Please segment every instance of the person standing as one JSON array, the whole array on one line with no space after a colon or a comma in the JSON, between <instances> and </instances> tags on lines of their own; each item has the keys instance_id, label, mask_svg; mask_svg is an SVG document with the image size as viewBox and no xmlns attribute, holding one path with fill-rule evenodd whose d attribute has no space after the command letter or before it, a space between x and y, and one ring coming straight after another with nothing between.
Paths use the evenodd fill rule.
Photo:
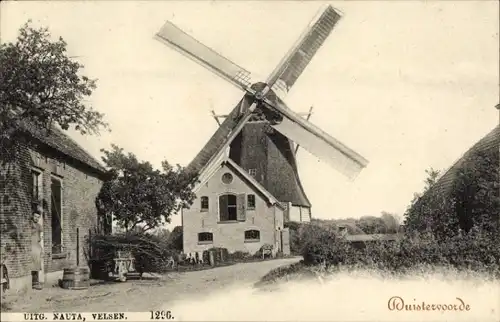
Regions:
<instances>
[{"instance_id":1,"label":"person standing","mask_svg":"<svg viewBox=\"0 0 500 322\"><path fill-rule=\"evenodd\" d=\"M32 270L31 268L32 278L32 288L40 290L42 286L40 282L40 274L42 270L43 261L42 258L42 236L43 230L41 224L39 223L42 217L42 211L41 207L37 207L33 213L31 225L31 240Z\"/></svg>"}]
</instances>

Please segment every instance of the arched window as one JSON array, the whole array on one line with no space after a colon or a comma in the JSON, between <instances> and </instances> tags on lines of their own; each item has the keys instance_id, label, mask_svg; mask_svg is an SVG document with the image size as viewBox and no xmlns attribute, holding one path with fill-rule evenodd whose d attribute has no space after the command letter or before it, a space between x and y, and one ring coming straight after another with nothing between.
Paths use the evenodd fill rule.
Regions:
<instances>
[{"instance_id":1,"label":"arched window","mask_svg":"<svg viewBox=\"0 0 500 322\"><path fill-rule=\"evenodd\" d=\"M206 196L202 196L200 201L201 203L200 207L201 211L208 211L209 207L209 198Z\"/></svg>"},{"instance_id":2,"label":"arched window","mask_svg":"<svg viewBox=\"0 0 500 322\"><path fill-rule=\"evenodd\" d=\"M209 232L201 232L203 233L198 233L198 243L209 244L213 243L213 234Z\"/></svg>"},{"instance_id":3,"label":"arched window","mask_svg":"<svg viewBox=\"0 0 500 322\"><path fill-rule=\"evenodd\" d=\"M236 195L230 194L224 194L226 195L221 195L219 198L219 207L220 221L236 221L237 219L237 199Z\"/></svg>"},{"instance_id":4,"label":"arched window","mask_svg":"<svg viewBox=\"0 0 500 322\"><path fill-rule=\"evenodd\" d=\"M260 231L256 230L248 230L244 232L245 241L260 241Z\"/></svg>"}]
</instances>

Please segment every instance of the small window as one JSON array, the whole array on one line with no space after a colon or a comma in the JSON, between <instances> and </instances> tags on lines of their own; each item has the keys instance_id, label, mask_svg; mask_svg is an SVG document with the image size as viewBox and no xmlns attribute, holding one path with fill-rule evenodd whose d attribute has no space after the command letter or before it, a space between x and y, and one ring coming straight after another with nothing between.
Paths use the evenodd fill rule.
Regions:
<instances>
[{"instance_id":1,"label":"small window","mask_svg":"<svg viewBox=\"0 0 500 322\"><path fill-rule=\"evenodd\" d=\"M209 207L209 198L206 196L202 196L201 199L201 211L208 211Z\"/></svg>"},{"instance_id":2,"label":"small window","mask_svg":"<svg viewBox=\"0 0 500 322\"><path fill-rule=\"evenodd\" d=\"M245 236L245 241L260 241L260 232L257 230L246 230L245 233L244 238Z\"/></svg>"},{"instance_id":3,"label":"small window","mask_svg":"<svg viewBox=\"0 0 500 322\"><path fill-rule=\"evenodd\" d=\"M42 196L42 176L40 172L32 170L31 172L32 178L32 202L38 202L41 200Z\"/></svg>"},{"instance_id":4,"label":"small window","mask_svg":"<svg viewBox=\"0 0 500 322\"><path fill-rule=\"evenodd\" d=\"M198 243L209 244L213 243L213 234L208 232L201 232L203 233L198 233Z\"/></svg>"},{"instance_id":5,"label":"small window","mask_svg":"<svg viewBox=\"0 0 500 322\"><path fill-rule=\"evenodd\" d=\"M255 169L250 169L248 170L249 174L253 177L256 177L257 173L257 170Z\"/></svg>"},{"instance_id":6,"label":"small window","mask_svg":"<svg viewBox=\"0 0 500 322\"><path fill-rule=\"evenodd\" d=\"M225 184L229 184L233 181L233 177L231 173L224 173L222 177L222 182Z\"/></svg>"},{"instance_id":7,"label":"small window","mask_svg":"<svg viewBox=\"0 0 500 322\"><path fill-rule=\"evenodd\" d=\"M251 194L247 195L247 209L255 209L255 195Z\"/></svg>"}]
</instances>

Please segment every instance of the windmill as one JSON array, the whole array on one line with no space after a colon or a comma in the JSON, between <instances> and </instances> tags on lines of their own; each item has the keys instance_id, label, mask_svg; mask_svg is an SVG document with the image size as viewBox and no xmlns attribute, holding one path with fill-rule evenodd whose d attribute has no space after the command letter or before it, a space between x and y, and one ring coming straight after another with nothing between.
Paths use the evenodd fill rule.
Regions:
<instances>
[{"instance_id":1,"label":"windmill","mask_svg":"<svg viewBox=\"0 0 500 322\"><path fill-rule=\"evenodd\" d=\"M331 32L341 16L332 6L328 5L319 11L293 46L286 54L265 82L253 82L249 71L201 43L170 22L167 21L156 35L156 39L173 48L226 80L244 92L243 98L229 114L221 116L212 111L213 116L219 125L216 131L203 148L188 166L188 170L201 173L215 160L226 154L240 166L248 171L274 196L283 203L310 213L311 205L300 182L295 154L299 145L353 180L368 163L363 157L310 122L309 117L304 118L290 109L284 102L283 98L296 81Z\"/></svg>"}]
</instances>

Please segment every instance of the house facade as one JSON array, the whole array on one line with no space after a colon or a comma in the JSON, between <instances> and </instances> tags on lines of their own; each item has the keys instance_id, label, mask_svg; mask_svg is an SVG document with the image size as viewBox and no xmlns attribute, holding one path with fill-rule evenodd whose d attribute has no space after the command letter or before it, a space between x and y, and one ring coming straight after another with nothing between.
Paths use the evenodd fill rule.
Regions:
<instances>
[{"instance_id":1,"label":"house facade","mask_svg":"<svg viewBox=\"0 0 500 322\"><path fill-rule=\"evenodd\" d=\"M218 161L207 173L204 173L194 190L196 198L192 206L188 209L184 209L182 213L183 239L183 247L184 253L202 252L213 247L227 248L229 252L239 251L254 254L265 244L273 245L275 250L289 255L288 230L284 228L284 216L286 207L282 204L260 185L254 177L240 167L228 157Z\"/></svg>"},{"instance_id":2,"label":"house facade","mask_svg":"<svg viewBox=\"0 0 500 322\"><path fill-rule=\"evenodd\" d=\"M0 198L1 260L8 270L11 289L19 289L31 286L31 223L33 211L36 207L44 209L40 223L43 229L42 240L43 270L39 277L42 282L50 275L58 274L65 267L78 264L86 265L87 238L90 232L98 227L102 228L107 225L103 220L99 220L95 201L107 171L79 145L60 130L54 129L49 133L43 132L30 125L24 124L21 136L23 139L8 148L10 157L3 156L0 166Z\"/></svg>"}]
</instances>

